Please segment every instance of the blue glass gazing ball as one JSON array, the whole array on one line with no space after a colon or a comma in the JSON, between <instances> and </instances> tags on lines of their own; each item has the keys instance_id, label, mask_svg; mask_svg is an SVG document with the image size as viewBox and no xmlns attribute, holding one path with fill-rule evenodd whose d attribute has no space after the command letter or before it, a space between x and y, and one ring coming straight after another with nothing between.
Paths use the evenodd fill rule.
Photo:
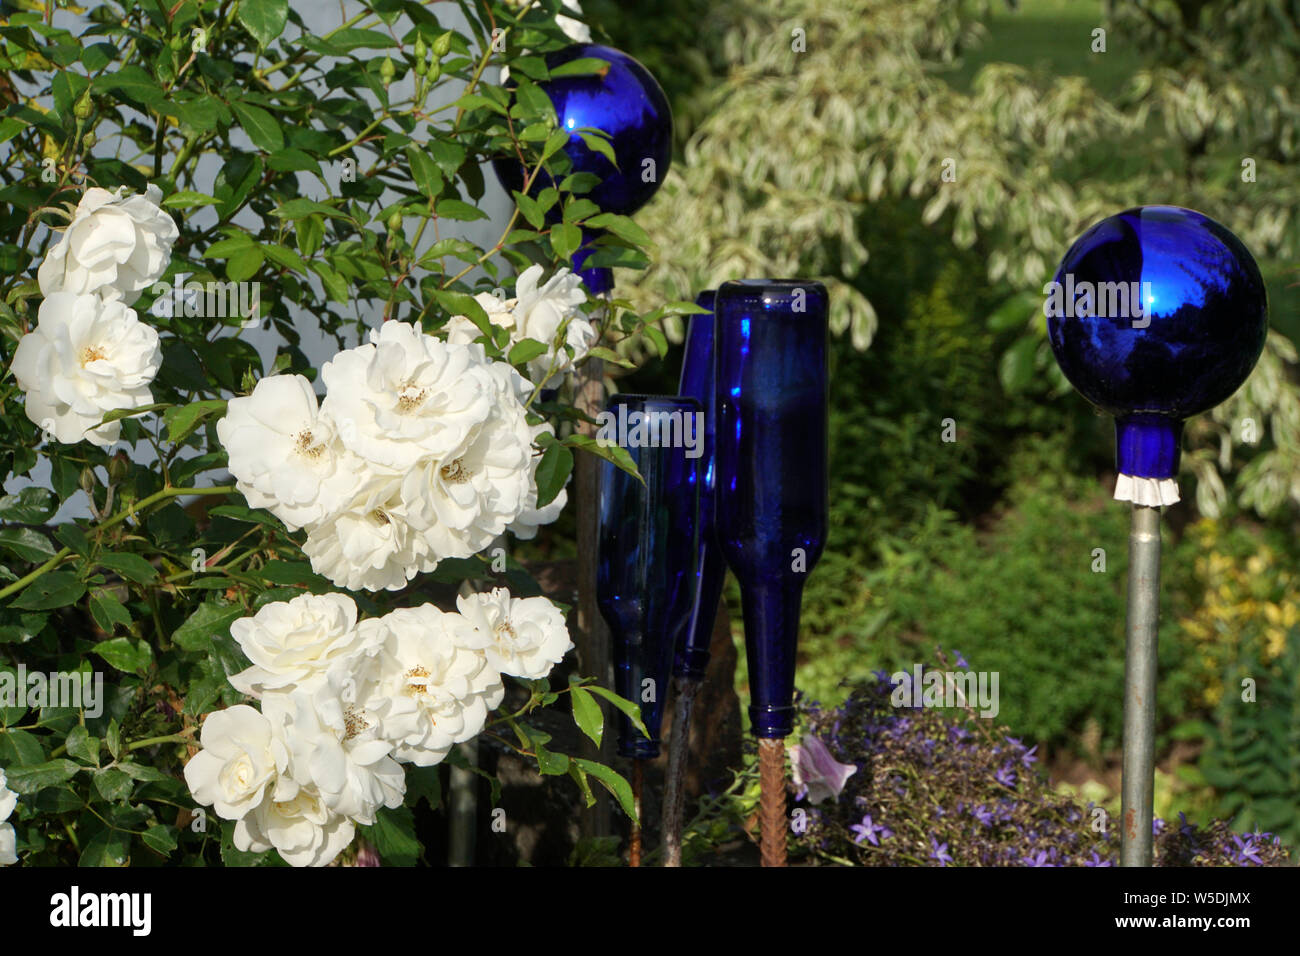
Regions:
<instances>
[{"instance_id":1,"label":"blue glass gazing ball","mask_svg":"<svg viewBox=\"0 0 1300 956\"><path fill-rule=\"evenodd\" d=\"M572 132L564 150L572 164L572 171L596 174L602 182L585 195L604 211L629 216L651 199L667 171L671 160L672 116L667 97L651 73L635 59L612 47L594 44L575 44L545 56L548 70L581 57L607 60L608 68L597 74L552 78L539 84L551 100L561 127ZM524 174L517 160L502 157L493 161L494 171L507 190L522 190ZM617 162L617 168L602 154L589 148L576 130L592 127L608 134Z\"/></svg>"},{"instance_id":2,"label":"blue glass gazing ball","mask_svg":"<svg viewBox=\"0 0 1300 956\"><path fill-rule=\"evenodd\" d=\"M1193 210L1172 206L1145 206L1130 209L1096 223L1077 240L1063 258L1053 282L1045 288L1048 338L1063 374L1085 398L1118 419L1120 472L1170 478L1176 469L1181 421L1222 403L1245 382L1262 352L1267 332L1266 288L1254 259L1238 238L1221 224Z\"/></svg>"}]
</instances>

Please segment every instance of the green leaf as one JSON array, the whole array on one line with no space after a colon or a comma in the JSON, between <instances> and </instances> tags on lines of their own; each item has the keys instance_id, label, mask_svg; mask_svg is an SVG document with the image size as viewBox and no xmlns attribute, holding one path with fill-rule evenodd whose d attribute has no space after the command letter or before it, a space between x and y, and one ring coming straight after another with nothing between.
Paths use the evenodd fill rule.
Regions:
<instances>
[{"instance_id":1,"label":"green leaf","mask_svg":"<svg viewBox=\"0 0 1300 956\"><path fill-rule=\"evenodd\" d=\"M51 571L37 579L22 591L11 606L28 610L47 610L66 606L75 603L86 591L85 585L73 573L65 571Z\"/></svg>"},{"instance_id":2,"label":"green leaf","mask_svg":"<svg viewBox=\"0 0 1300 956\"><path fill-rule=\"evenodd\" d=\"M604 229L626 241L641 246L653 245L649 235L629 217L608 213L603 213L587 220L585 224L588 228L597 229Z\"/></svg>"},{"instance_id":3,"label":"green leaf","mask_svg":"<svg viewBox=\"0 0 1300 956\"><path fill-rule=\"evenodd\" d=\"M227 405L226 400L204 400L181 406L173 406L164 413L163 420L168 427L168 441L175 443L181 441L193 432L206 417L217 412L224 412Z\"/></svg>"},{"instance_id":4,"label":"green leaf","mask_svg":"<svg viewBox=\"0 0 1300 956\"><path fill-rule=\"evenodd\" d=\"M0 529L0 546L13 553L25 561L35 563L44 561L54 555L55 551L47 538L39 532L29 528L9 527Z\"/></svg>"},{"instance_id":5,"label":"green leaf","mask_svg":"<svg viewBox=\"0 0 1300 956\"><path fill-rule=\"evenodd\" d=\"M557 258L569 259L582 243L582 231L577 225L562 223L551 226L550 237L553 251Z\"/></svg>"},{"instance_id":6,"label":"green leaf","mask_svg":"<svg viewBox=\"0 0 1300 956\"><path fill-rule=\"evenodd\" d=\"M148 561L138 554L130 553L106 553L97 558L100 565L116 572L129 580L139 583L146 583L154 580L158 572Z\"/></svg>"},{"instance_id":7,"label":"green leaf","mask_svg":"<svg viewBox=\"0 0 1300 956\"><path fill-rule=\"evenodd\" d=\"M0 496L0 520L24 524L38 524L44 522L57 510L58 502L49 490L36 486L29 486L15 494Z\"/></svg>"},{"instance_id":8,"label":"green leaf","mask_svg":"<svg viewBox=\"0 0 1300 956\"><path fill-rule=\"evenodd\" d=\"M564 443L609 461L627 473L641 481L645 480L640 475L635 463L626 449L616 444L603 444L591 436L574 434L564 438Z\"/></svg>"},{"instance_id":9,"label":"green leaf","mask_svg":"<svg viewBox=\"0 0 1300 956\"><path fill-rule=\"evenodd\" d=\"M350 216L334 207L319 201L303 198L296 198L286 202L271 213L274 217L294 220L304 218L316 214L349 220Z\"/></svg>"},{"instance_id":10,"label":"green leaf","mask_svg":"<svg viewBox=\"0 0 1300 956\"><path fill-rule=\"evenodd\" d=\"M489 218L486 213L474 206L461 200L452 198L446 198L438 202L436 208L437 215L441 218L446 218L461 221L472 221Z\"/></svg>"},{"instance_id":11,"label":"green leaf","mask_svg":"<svg viewBox=\"0 0 1300 956\"><path fill-rule=\"evenodd\" d=\"M611 164L617 169L617 159L608 136L602 131L589 128L581 128L575 131L589 149L606 157Z\"/></svg>"},{"instance_id":12,"label":"green leaf","mask_svg":"<svg viewBox=\"0 0 1300 956\"><path fill-rule=\"evenodd\" d=\"M534 739L534 753L537 760L540 773L544 775L560 775L568 773L571 759L565 754L553 752L544 747L542 743Z\"/></svg>"},{"instance_id":13,"label":"green leaf","mask_svg":"<svg viewBox=\"0 0 1300 956\"><path fill-rule=\"evenodd\" d=\"M230 106L238 119L241 126L255 145L266 152L273 153L284 147L283 133L279 124L272 115L260 107L241 101L231 101Z\"/></svg>"},{"instance_id":14,"label":"green leaf","mask_svg":"<svg viewBox=\"0 0 1300 956\"><path fill-rule=\"evenodd\" d=\"M604 724L604 715L599 705L589 692L577 684L572 684L570 691L574 721L579 728L599 747L603 736Z\"/></svg>"},{"instance_id":15,"label":"green leaf","mask_svg":"<svg viewBox=\"0 0 1300 956\"><path fill-rule=\"evenodd\" d=\"M103 658L109 665L122 672L129 673L142 674L146 672L152 660L152 652L150 646L142 640L132 640L126 637L119 637L97 643L92 650Z\"/></svg>"},{"instance_id":16,"label":"green leaf","mask_svg":"<svg viewBox=\"0 0 1300 956\"><path fill-rule=\"evenodd\" d=\"M168 403L155 403L147 405L114 409L107 411L101 420L101 424L144 415L170 407Z\"/></svg>"},{"instance_id":17,"label":"green leaf","mask_svg":"<svg viewBox=\"0 0 1300 956\"><path fill-rule=\"evenodd\" d=\"M110 635L118 624L128 628L132 622L130 614L113 593L105 589L98 589L91 593L89 604L92 616L101 629Z\"/></svg>"},{"instance_id":18,"label":"green leaf","mask_svg":"<svg viewBox=\"0 0 1300 956\"><path fill-rule=\"evenodd\" d=\"M508 358L509 363L513 365L519 365L545 354L548 350L548 346L534 339L526 338L516 343L510 350Z\"/></svg>"},{"instance_id":19,"label":"green leaf","mask_svg":"<svg viewBox=\"0 0 1300 956\"><path fill-rule=\"evenodd\" d=\"M228 279L234 282L246 281L256 274L265 260L266 256L262 248L256 247L250 247L232 254L227 261L226 272Z\"/></svg>"},{"instance_id":20,"label":"green leaf","mask_svg":"<svg viewBox=\"0 0 1300 956\"><path fill-rule=\"evenodd\" d=\"M404 806L395 809L384 807L377 812L375 825L363 828L363 833L373 844L384 862L393 866L412 867L417 865L421 852L421 845L415 834L414 814L410 807Z\"/></svg>"},{"instance_id":21,"label":"green leaf","mask_svg":"<svg viewBox=\"0 0 1300 956\"><path fill-rule=\"evenodd\" d=\"M591 57L583 57L570 60L549 70L551 78L599 74L608 71L610 63L603 59Z\"/></svg>"},{"instance_id":22,"label":"green leaf","mask_svg":"<svg viewBox=\"0 0 1300 956\"><path fill-rule=\"evenodd\" d=\"M183 209L218 204L220 200L205 194L189 190L182 190L168 197L162 201L161 205L166 208Z\"/></svg>"},{"instance_id":23,"label":"green leaf","mask_svg":"<svg viewBox=\"0 0 1300 956\"><path fill-rule=\"evenodd\" d=\"M230 627L232 623L245 615L244 607L237 604L220 604L213 602L204 602L195 611L172 635L173 641L186 650L197 651L210 650L212 640L229 635Z\"/></svg>"},{"instance_id":24,"label":"green leaf","mask_svg":"<svg viewBox=\"0 0 1300 956\"><path fill-rule=\"evenodd\" d=\"M120 830L107 827L99 831L85 846L80 856L78 867L124 867L129 861L129 833Z\"/></svg>"},{"instance_id":25,"label":"green leaf","mask_svg":"<svg viewBox=\"0 0 1300 956\"><path fill-rule=\"evenodd\" d=\"M68 734L65 741L66 751L71 757L97 767L99 763L100 740L91 736L84 725L76 725Z\"/></svg>"},{"instance_id":26,"label":"green leaf","mask_svg":"<svg viewBox=\"0 0 1300 956\"><path fill-rule=\"evenodd\" d=\"M636 364L608 348L602 347L594 347L588 351L587 355L592 358L597 358L625 368L637 368Z\"/></svg>"},{"instance_id":27,"label":"green leaf","mask_svg":"<svg viewBox=\"0 0 1300 956\"><path fill-rule=\"evenodd\" d=\"M405 152L415 184L426 197L433 198L440 194L444 184L443 174L427 153L421 148L417 146L408 146Z\"/></svg>"},{"instance_id":28,"label":"green leaf","mask_svg":"<svg viewBox=\"0 0 1300 956\"><path fill-rule=\"evenodd\" d=\"M637 816L634 798L631 787L627 780L611 768L603 764L580 758L573 758L574 762L590 775L596 777L617 799L628 818L635 821Z\"/></svg>"},{"instance_id":29,"label":"green leaf","mask_svg":"<svg viewBox=\"0 0 1300 956\"><path fill-rule=\"evenodd\" d=\"M128 774L121 770L110 766L95 773L93 779L95 789L104 799L112 803L127 798L134 788L134 782Z\"/></svg>"},{"instance_id":30,"label":"green leaf","mask_svg":"<svg viewBox=\"0 0 1300 956\"><path fill-rule=\"evenodd\" d=\"M553 501L564 487L572 471L574 462L572 452L560 442L553 442L547 446L537 467L536 475L537 497L537 508L543 507Z\"/></svg>"},{"instance_id":31,"label":"green leaf","mask_svg":"<svg viewBox=\"0 0 1300 956\"><path fill-rule=\"evenodd\" d=\"M148 847L165 856L169 855L177 848L178 842L176 828L167 825L159 824L153 826L142 835L141 839Z\"/></svg>"},{"instance_id":32,"label":"green leaf","mask_svg":"<svg viewBox=\"0 0 1300 956\"><path fill-rule=\"evenodd\" d=\"M594 684L587 684L585 689L606 699L630 719L633 724L645 737L649 738L648 730L642 720L639 705L634 702L626 700L612 691Z\"/></svg>"},{"instance_id":33,"label":"green leaf","mask_svg":"<svg viewBox=\"0 0 1300 956\"><path fill-rule=\"evenodd\" d=\"M66 759L57 759L44 763L7 770L7 786L20 795L31 794L45 787L59 785L69 780L82 769L77 763Z\"/></svg>"},{"instance_id":34,"label":"green leaf","mask_svg":"<svg viewBox=\"0 0 1300 956\"><path fill-rule=\"evenodd\" d=\"M236 16L238 20L262 48L266 47L281 34L286 24L288 15L288 0L240 0Z\"/></svg>"}]
</instances>

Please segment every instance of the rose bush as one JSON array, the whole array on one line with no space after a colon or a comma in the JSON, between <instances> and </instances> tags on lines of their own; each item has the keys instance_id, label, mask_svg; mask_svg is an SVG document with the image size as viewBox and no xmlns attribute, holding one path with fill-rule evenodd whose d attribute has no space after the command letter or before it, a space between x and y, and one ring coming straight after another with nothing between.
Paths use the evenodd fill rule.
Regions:
<instances>
[{"instance_id":1,"label":"rose bush","mask_svg":"<svg viewBox=\"0 0 1300 956\"><path fill-rule=\"evenodd\" d=\"M539 536L564 510L575 452L626 458L586 437L576 379L620 358L609 346L627 334L667 347L656 323L694 308L680 303L639 315L616 297L592 301L567 269L586 223L603 232L588 266L645 267L645 233L585 199L594 177L572 174L552 107L537 84L549 76L542 57L586 24L557 18L559 0L465 4L455 25L421 2L376 0L330 30L310 29L285 0L196 0L175 5L99 3L83 13L11 13L0 37L0 360L13 377L0 386L0 694L0 864L330 864L363 836L386 863L415 863L414 806L439 804L438 764L468 765L459 745L490 732L551 775L569 775L590 803L593 776L631 813L629 785L608 766L548 750L529 715L572 699L580 728L595 740L604 732L598 697L635 716L636 707L583 677L553 689L546 677L572 646L565 614L510 554L511 540ZM477 245L460 224L484 219L484 164L506 154L526 163L528 181L498 238ZM527 702L500 713L507 682L523 683ZM430 602L429 585L460 590L459 604ZM567 72L598 72L600 60L567 63ZM496 84L496 68L509 66L511 90ZM501 571L511 589L482 590Z\"/></svg>"}]
</instances>

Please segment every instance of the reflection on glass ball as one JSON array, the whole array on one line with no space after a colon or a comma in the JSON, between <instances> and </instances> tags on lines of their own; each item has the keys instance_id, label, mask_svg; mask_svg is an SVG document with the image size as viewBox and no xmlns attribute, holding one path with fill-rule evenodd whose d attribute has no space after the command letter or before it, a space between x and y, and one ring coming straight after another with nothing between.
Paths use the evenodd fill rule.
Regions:
<instances>
[{"instance_id":1,"label":"reflection on glass ball","mask_svg":"<svg viewBox=\"0 0 1300 956\"><path fill-rule=\"evenodd\" d=\"M1221 224L1193 210L1171 206L1146 206L1130 209L1096 223L1076 241L1062 260L1045 305L1050 343L1065 376L1090 402L1118 417L1144 413L1181 420L1219 405L1244 383L1261 354L1267 331L1266 288L1254 259L1238 238Z\"/></svg>"},{"instance_id":2,"label":"reflection on glass ball","mask_svg":"<svg viewBox=\"0 0 1300 956\"><path fill-rule=\"evenodd\" d=\"M672 118L667 98L651 73L635 59L612 47L594 44L575 44L545 56L548 70L579 58L604 59L610 66L596 74L553 78L539 84L552 101L561 127L572 132L564 151L574 166L572 171L596 174L602 182L585 195L605 211L629 216L649 200L663 180L671 160ZM523 190L524 172L516 159L500 158L493 161L494 170L506 190ZM609 135L617 163L617 169L604 155L589 148L576 131L583 128L599 129ZM543 182L540 175L533 191L555 183Z\"/></svg>"}]
</instances>

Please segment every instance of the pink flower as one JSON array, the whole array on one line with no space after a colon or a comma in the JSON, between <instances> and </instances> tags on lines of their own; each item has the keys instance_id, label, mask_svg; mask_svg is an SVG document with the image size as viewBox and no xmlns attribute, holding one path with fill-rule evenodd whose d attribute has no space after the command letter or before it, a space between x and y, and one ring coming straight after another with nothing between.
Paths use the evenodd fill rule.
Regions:
<instances>
[{"instance_id":1,"label":"pink flower","mask_svg":"<svg viewBox=\"0 0 1300 956\"><path fill-rule=\"evenodd\" d=\"M848 778L857 772L857 767L851 764L842 764L835 760L823 742L815 736L804 737L802 744L790 748L794 779L800 798L806 795L812 804L816 804L828 798L837 798L842 791Z\"/></svg>"}]
</instances>

